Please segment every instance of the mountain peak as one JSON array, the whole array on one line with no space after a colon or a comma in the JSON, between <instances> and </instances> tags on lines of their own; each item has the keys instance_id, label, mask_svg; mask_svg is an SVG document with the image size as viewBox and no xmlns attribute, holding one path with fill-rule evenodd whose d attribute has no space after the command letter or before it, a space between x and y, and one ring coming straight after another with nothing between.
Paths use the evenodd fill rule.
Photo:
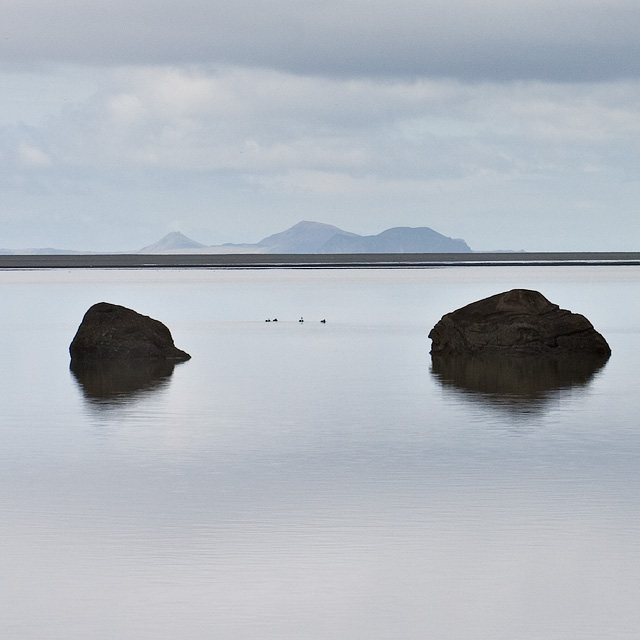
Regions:
<instances>
[{"instance_id":1,"label":"mountain peak","mask_svg":"<svg viewBox=\"0 0 640 640\"><path fill-rule=\"evenodd\" d=\"M173 251L204 248L204 245L193 240L178 231L175 231L168 234L158 241L141 249L139 253L146 253L150 254L157 253L163 253Z\"/></svg>"},{"instance_id":2,"label":"mountain peak","mask_svg":"<svg viewBox=\"0 0 640 640\"><path fill-rule=\"evenodd\" d=\"M357 236L332 225L310 221L303 221L282 232L271 235L259 242L258 246L263 248L269 253L294 253L309 254L320 253L327 242L337 235L342 236Z\"/></svg>"}]
</instances>

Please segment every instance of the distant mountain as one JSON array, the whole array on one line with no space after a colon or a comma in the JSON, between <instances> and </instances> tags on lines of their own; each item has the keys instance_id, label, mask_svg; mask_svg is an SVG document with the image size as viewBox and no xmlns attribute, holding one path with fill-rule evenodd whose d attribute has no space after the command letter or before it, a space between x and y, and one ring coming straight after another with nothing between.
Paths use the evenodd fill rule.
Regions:
<instances>
[{"instance_id":1,"label":"distant mountain","mask_svg":"<svg viewBox=\"0 0 640 640\"><path fill-rule=\"evenodd\" d=\"M335 226L316 222L303 221L284 231L267 237L259 242L257 246L262 248L265 253L289 253L312 254L322 253L325 246L333 239L337 237L351 238L356 239L361 237L356 234L345 231Z\"/></svg>"},{"instance_id":2,"label":"distant mountain","mask_svg":"<svg viewBox=\"0 0 640 640\"><path fill-rule=\"evenodd\" d=\"M181 233L177 231L168 234L158 241L139 250L138 253L149 254L154 254L171 253L176 251L180 251L198 249L206 249L206 246L191 239Z\"/></svg>"},{"instance_id":3,"label":"distant mountain","mask_svg":"<svg viewBox=\"0 0 640 640\"><path fill-rule=\"evenodd\" d=\"M462 253L472 251L463 240L449 238L427 227L398 227L389 229L377 235L365 236L343 230L333 225L309 221L303 221L282 232L271 235L254 244L228 244L212 246L205 246L187 237L179 232L170 233L159 241L142 249L138 253L154 254L173 253L257 253L282 254L380 253Z\"/></svg>"},{"instance_id":4,"label":"distant mountain","mask_svg":"<svg viewBox=\"0 0 640 640\"><path fill-rule=\"evenodd\" d=\"M249 253L288 254L401 253L463 253L472 251L464 240L447 237L427 227L394 227L376 235L364 236L344 230L332 225L310 221L303 221L282 232L271 235L254 244L228 244L208 246L198 242L177 231L171 232L158 241L139 250L127 253L150 254L177 254L184 253L207 254L244 254ZM46 248L16 250L0 249L0 255L73 254L90 254L94 252ZM123 253L121 252L100 252L104 253Z\"/></svg>"},{"instance_id":5,"label":"distant mountain","mask_svg":"<svg viewBox=\"0 0 640 640\"><path fill-rule=\"evenodd\" d=\"M30 248L26 249L20 249L16 250L4 249L0 249L0 255L69 255L86 254L91 253L75 250L64 250L52 248Z\"/></svg>"},{"instance_id":6,"label":"distant mountain","mask_svg":"<svg viewBox=\"0 0 640 640\"><path fill-rule=\"evenodd\" d=\"M346 235L341 234L333 236L322 248L318 253L463 253L472 251L462 239L453 239L443 235L427 227L412 228L408 227L395 227L371 236L358 236L354 234Z\"/></svg>"},{"instance_id":7,"label":"distant mountain","mask_svg":"<svg viewBox=\"0 0 640 640\"><path fill-rule=\"evenodd\" d=\"M427 227L412 228L408 227L398 227L389 229L377 235L363 236L343 230L335 226L314 222L302 221L286 231L267 237L255 245L270 254L307 253L325 254L340 253L456 253L471 252L470 248L463 240L449 238Z\"/></svg>"}]
</instances>

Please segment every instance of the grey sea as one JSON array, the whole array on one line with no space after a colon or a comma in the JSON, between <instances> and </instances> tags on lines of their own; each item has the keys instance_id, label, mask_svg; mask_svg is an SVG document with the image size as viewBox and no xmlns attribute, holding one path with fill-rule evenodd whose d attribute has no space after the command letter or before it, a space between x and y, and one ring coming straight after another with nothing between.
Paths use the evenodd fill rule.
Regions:
<instances>
[{"instance_id":1,"label":"grey sea","mask_svg":"<svg viewBox=\"0 0 640 640\"><path fill-rule=\"evenodd\" d=\"M417 269L107 269L0 270L0 390L0 638L23 640L360 640L591 640L640 638L640 266L578 266L456 267ZM583 370L510 369L473 372L432 367L428 332L443 314L477 299L516 287L536 289L562 307L586 315L613 348L608 363ZM174 368L85 376L70 372L68 347L86 309L101 300L128 306L168 324L177 345L193 358Z\"/></svg>"}]
</instances>

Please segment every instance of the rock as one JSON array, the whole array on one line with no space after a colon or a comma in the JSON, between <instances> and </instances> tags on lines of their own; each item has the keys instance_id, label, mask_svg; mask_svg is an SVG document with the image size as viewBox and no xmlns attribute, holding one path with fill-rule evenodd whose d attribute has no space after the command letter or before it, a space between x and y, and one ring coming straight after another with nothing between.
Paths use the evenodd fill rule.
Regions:
<instances>
[{"instance_id":1,"label":"rock","mask_svg":"<svg viewBox=\"0 0 640 640\"><path fill-rule=\"evenodd\" d=\"M610 348L603 336L599 334L585 317L560 308L548 300L540 292L523 289L514 289L473 303L445 315L433 328L429 335L432 340L432 355L469 354L552 355L587 354L608 358L611 353Z\"/></svg>"},{"instance_id":2,"label":"rock","mask_svg":"<svg viewBox=\"0 0 640 640\"><path fill-rule=\"evenodd\" d=\"M169 329L159 321L143 315L125 307L105 302L101 302L94 305L87 311L69 348L72 363L82 362L163 360L177 362L190 359L190 355L175 346Z\"/></svg>"}]
</instances>

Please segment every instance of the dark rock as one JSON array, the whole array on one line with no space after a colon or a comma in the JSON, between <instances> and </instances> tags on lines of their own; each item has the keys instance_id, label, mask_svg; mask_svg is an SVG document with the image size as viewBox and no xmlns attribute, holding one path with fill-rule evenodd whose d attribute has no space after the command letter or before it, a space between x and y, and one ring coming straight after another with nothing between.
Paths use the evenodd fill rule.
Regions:
<instances>
[{"instance_id":1,"label":"dark rock","mask_svg":"<svg viewBox=\"0 0 640 640\"><path fill-rule=\"evenodd\" d=\"M585 317L560 308L548 300L538 291L515 289L473 303L445 315L434 327L428 336L432 339L432 356L460 354L558 355L577 354L589 354L607 358L611 351L606 341Z\"/></svg>"},{"instance_id":2,"label":"dark rock","mask_svg":"<svg viewBox=\"0 0 640 640\"><path fill-rule=\"evenodd\" d=\"M190 355L175 347L170 331L164 324L147 316L142 315L128 308L113 304L101 302L94 305L87 311L69 348L72 363L83 362L130 360L163 360L177 362L190 359Z\"/></svg>"}]
</instances>

